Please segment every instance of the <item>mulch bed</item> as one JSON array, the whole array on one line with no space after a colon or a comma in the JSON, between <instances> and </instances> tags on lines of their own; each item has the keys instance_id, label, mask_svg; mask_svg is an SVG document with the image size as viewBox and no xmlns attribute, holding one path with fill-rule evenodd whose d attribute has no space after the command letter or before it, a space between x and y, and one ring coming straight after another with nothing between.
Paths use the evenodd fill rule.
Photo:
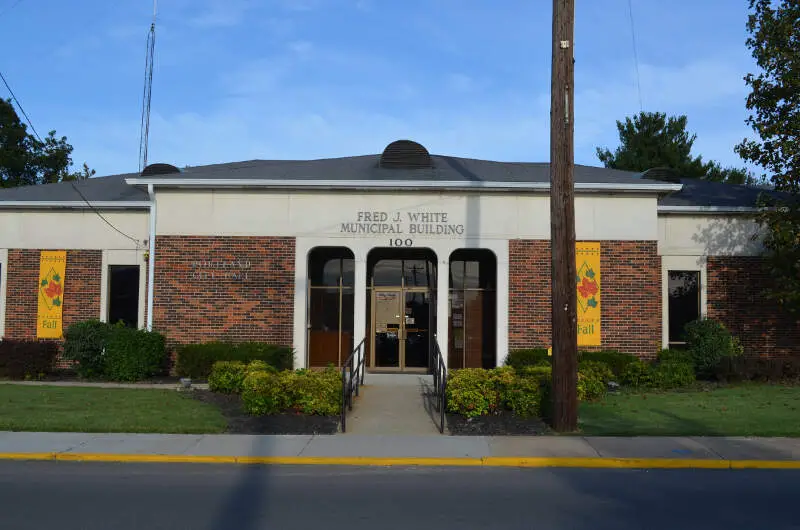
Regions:
<instances>
[{"instance_id":1,"label":"mulch bed","mask_svg":"<svg viewBox=\"0 0 800 530\"><path fill-rule=\"evenodd\" d=\"M447 414L447 429L450 435L466 436L471 435L479 436L512 435L542 435L549 434L550 430L546 423L538 418L531 418L519 417L508 411L500 411L496 414L469 418L455 414Z\"/></svg>"},{"instance_id":2,"label":"mulch bed","mask_svg":"<svg viewBox=\"0 0 800 530\"><path fill-rule=\"evenodd\" d=\"M243 411L240 396L216 393L205 390L196 389L186 393L193 398L218 407L228 423L227 433L234 434L290 434L299 435L336 434L339 429L339 416L314 416L292 413L288 413L266 416L251 416Z\"/></svg>"}]
</instances>

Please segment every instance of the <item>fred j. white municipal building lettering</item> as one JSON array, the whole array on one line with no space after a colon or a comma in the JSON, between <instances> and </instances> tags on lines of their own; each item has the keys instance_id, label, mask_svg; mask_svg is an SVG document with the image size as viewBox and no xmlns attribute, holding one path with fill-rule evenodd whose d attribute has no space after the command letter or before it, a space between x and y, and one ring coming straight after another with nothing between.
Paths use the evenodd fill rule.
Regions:
<instances>
[{"instance_id":1,"label":"fred j. white municipal building lettering","mask_svg":"<svg viewBox=\"0 0 800 530\"><path fill-rule=\"evenodd\" d=\"M464 234L464 225L452 222L449 218L449 214L445 212L419 211L413 212L395 212L391 214L384 211L358 211L354 222L345 222L341 224L340 233L357 234L370 234L441 236L459 236Z\"/></svg>"}]
</instances>

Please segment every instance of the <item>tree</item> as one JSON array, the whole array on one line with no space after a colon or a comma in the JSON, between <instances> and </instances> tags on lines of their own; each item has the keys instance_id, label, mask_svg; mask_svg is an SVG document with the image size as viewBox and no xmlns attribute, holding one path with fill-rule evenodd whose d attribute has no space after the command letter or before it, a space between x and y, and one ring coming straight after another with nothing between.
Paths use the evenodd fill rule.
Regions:
<instances>
[{"instance_id":1,"label":"tree","mask_svg":"<svg viewBox=\"0 0 800 530\"><path fill-rule=\"evenodd\" d=\"M796 0L750 0L751 13L748 18L747 27L749 36L746 42L760 70L759 75L749 74L743 78L751 90L746 105L751 114L746 122L757 135L757 139L744 139L735 149L744 160L762 167L775 189L786 193L783 197L762 196L758 218L764 229L764 242L771 272L776 281L766 294L790 312L800 312L800 137L800 31L800 3Z\"/></svg>"},{"instance_id":2,"label":"tree","mask_svg":"<svg viewBox=\"0 0 800 530\"><path fill-rule=\"evenodd\" d=\"M57 138L55 131L50 131L43 141L28 133L26 125L20 119L10 101L0 99L0 188L4 188L83 179L91 177L95 172L84 163L81 170L71 172L73 147L68 143L66 137Z\"/></svg>"},{"instance_id":3,"label":"tree","mask_svg":"<svg viewBox=\"0 0 800 530\"><path fill-rule=\"evenodd\" d=\"M597 155L605 167L640 172L654 168L669 168L688 178L705 178L711 180L738 184L751 183L752 178L745 169L731 168L723 168L716 162L704 163L701 156L693 157L691 153L696 136L687 131L687 117L682 115L677 117L667 117L665 113L657 113L642 112L632 118L627 116L624 122L616 121L621 145L612 153L608 148L597 148Z\"/></svg>"}]
</instances>

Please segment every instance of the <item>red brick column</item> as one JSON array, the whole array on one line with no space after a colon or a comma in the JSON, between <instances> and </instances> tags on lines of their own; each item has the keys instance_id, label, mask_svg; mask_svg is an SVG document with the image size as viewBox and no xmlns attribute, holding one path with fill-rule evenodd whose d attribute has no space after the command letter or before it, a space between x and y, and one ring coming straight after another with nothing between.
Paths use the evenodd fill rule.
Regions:
<instances>
[{"instance_id":1,"label":"red brick column","mask_svg":"<svg viewBox=\"0 0 800 530\"><path fill-rule=\"evenodd\" d=\"M762 291L774 282L762 257L724 256L726 257L707 257L707 317L723 323L736 336L741 340L747 355L770 357L785 357L793 355L800 355L800 319L781 309L778 304L766 298Z\"/></svg>"},{"instance_id":2,"label":"red brick column","mask_svg":"<svg viewBox=\"0 0 800 530\"><path fill-rule=\"evenodd\" d=\"M16 339L35 339L36 335L40 249L9 249L8 258L5 337ZM100 298L102 254L100 250L68 250L63 308L63 325L64 331L71 324L82 321L100 318Z\"/></svg>"},{"instance_id":3,"label":"red brick column","mask_svg":"<svg viewBox=\"0 0 800 530\"><path fill-rule=\"evenodd\" d=\"M158 236L156 241L154 330L166 334L171 343L198 343L219 340L239 342L244 341L255 341L292 346L294 309L295 238L268 237Z\"/></svg>"},{"instance_id":4,"label":"red brick column","mask_svg":"<svg viewBox=\"0 0 800 530\"><path fill-rule=\"evenodd\" d=\"M601 329L603 349L615 349L645 357L654 357L661 347L661 260L658 254L656 241L601 241L601 302L602 306ZM509 349L550 346L551 320L551 271L550 242L546 240L511 240L509 248Z\"/></svg>"}]
</instances>

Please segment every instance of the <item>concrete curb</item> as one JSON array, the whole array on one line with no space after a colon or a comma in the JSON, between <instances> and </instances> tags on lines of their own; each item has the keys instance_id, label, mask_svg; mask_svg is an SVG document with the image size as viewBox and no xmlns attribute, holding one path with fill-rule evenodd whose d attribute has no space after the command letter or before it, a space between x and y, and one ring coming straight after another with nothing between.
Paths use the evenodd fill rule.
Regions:
<instances>
[{"instance_id":1,"label":"concrete curb","mask_svg":"<svg viewBox=\"0 0 800 530\"><path fill-rule=\"evenodd\" d=\"M103 453L47 453L0 453L0 460L29 461L109 462L124 463L185 463L208 464L293 465L364 466L478 467L561 468L649 469L771 469L800 470L800 461L758 460L677 459L665 458L646 458L522 457L442 458L390 457L298 457L285 456L267 457L117 454Z\"/></svg>"}]
</instances>

